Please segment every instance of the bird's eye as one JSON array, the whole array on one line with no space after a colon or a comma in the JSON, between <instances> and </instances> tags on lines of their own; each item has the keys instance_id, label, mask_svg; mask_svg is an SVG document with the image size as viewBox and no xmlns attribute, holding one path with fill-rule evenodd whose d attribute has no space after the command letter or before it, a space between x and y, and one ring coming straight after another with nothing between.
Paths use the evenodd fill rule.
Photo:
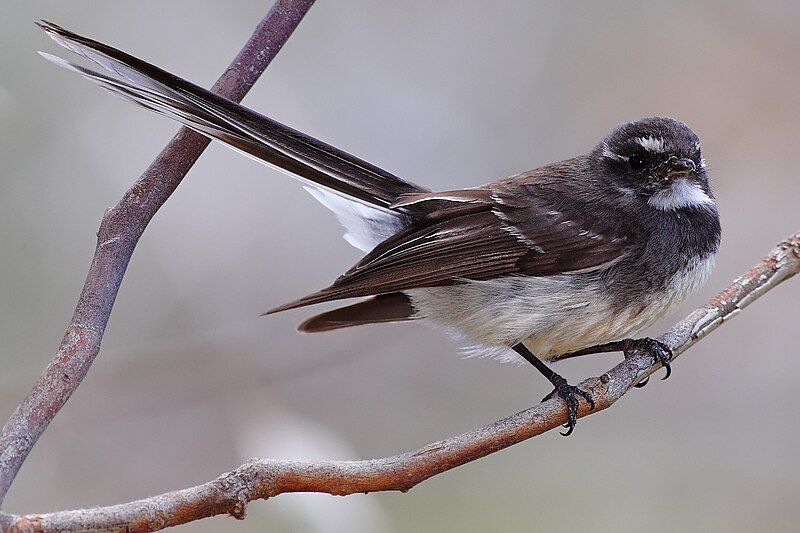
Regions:
<instances>
[{"instance_id":1,"label":"bird's eye","mask_svg":"<svg viewBox=\"0 0 800 533\"><path fill-rule=\"evenodd\" d=\"M647 155L640 151L638 151L629 157L628 163L633 170L640 170L644 168L647 164Z\"/></svg>"}]
</instances>

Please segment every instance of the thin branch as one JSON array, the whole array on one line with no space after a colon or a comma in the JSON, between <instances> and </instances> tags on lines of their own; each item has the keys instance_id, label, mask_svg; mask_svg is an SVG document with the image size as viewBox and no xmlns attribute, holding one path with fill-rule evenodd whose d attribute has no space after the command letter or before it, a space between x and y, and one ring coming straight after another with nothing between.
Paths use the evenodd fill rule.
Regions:
<instances>
[{"instance_id":1,"label":"thin branch","mask_svg":"<svg viewBox=\"0 0 800 533\"><path fill-rule=\"evenodd\" d=\"M566 421L567 412L561 401L554 399L473 431L431 444L415 452L375 460L306 462L253 459L235 470L205 484L119 505L38 515L0 515L0 523L7 524L8 531L122 530L132 532L153 531L221 514L229 514L238 519L244 518L247 502L258 499L265 499L289 492L316 492L337 495L393 490L405 491L433 476L503 449L557 427ZM759 263L735 281L705 306L696 310L659 337L677 356L769 290L800 271L800 232L784 241ZM581 402L580 417L608 408L637 383L659 368L648 354L639 351L599 377L586 380L579 386L591 391L598 407L590 412L585 402Z\"/></svg>"},{"instance_id":2,"label":"thin branch","mask_svg":"<svg viewBox=\"0 0 800 533\"><path fill-rule=\"evenodd\" d=\"M105 212L98 232L95 253L74 313L58 351L29 394L11 416L0 434L0 504L33 446L51 421L83 380L98 353L104 332L123 277L138 240L152 218L177 187L210 142L206 137L182 128L116 205ZM258 25L251 37L212 88L214 92L237 102L247 93L287 40L315 0L278 0Z\"/></svg>"}]
</instances>

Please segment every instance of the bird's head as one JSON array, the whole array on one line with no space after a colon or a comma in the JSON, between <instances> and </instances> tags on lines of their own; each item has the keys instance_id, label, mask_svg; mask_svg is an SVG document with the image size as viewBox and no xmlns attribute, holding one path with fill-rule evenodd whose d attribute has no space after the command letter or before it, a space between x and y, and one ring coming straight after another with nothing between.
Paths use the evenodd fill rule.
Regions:
<instances>
[{"instance_id":1,"label":"bird's head","mask_svg":"<svg viewBox=\"0 0 800 533\"><path fill-rule=\"evenodd\" d=\"M636 197L654 208L667 211L683 208L713 206L714 202L709 186L699 140L696 134L682 122L670 118L657 117L643 119L618 126L593 151L594 156L605 169L604 173L621 194Z\"/></svg>"}]
</instances>

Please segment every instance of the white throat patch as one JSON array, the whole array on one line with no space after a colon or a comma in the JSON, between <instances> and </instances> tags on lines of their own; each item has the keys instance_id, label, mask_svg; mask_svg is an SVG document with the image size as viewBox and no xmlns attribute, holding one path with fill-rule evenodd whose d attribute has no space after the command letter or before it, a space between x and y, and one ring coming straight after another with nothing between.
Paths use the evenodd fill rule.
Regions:
<instances>
[{"instance_id":1,"label":"white throat patch","mask_svg":"<svg viewBox=\"0 0 800 533\"><path fill-rule=\"evenodd\" d=\"M657 192L648 199L648 204L652 207L666 211L687 207L696 207L714 205L713 199L701 188L699 184L690 181L685 178L679 178L674 181L669 188Z\"/></svg>"}]
</instances>

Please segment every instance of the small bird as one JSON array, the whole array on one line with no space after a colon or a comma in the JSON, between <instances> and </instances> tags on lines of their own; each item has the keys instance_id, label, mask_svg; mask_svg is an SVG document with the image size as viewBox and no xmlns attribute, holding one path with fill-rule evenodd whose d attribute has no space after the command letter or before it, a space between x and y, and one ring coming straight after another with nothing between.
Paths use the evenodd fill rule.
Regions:
<instances>
[{"instance_id":1,"label":"small bird","mask_svg":"<svg viewBox=\"0 0 800 533\"><path fill-rule=\"evenodd\" d=\"M594 409L592 395L571 385L543 362L600 352L646 350L670 372L671 349L654 339L629 337L654 322L700 286L711 272L722 233L697 135L682 122L664 117L647 118L619 125L586 154L476 187L436 192L411 183L369 163L221 97L117 49L44 21L38 23L54 41L111 72L105 75L40 51L46 59L77 73L117 95L167 117L304 182L309 193L335 214L346 230L344 238L367 255L326 288L270 310L266 314L342 299L363 298L359 302L313 316L298 327L303 332L319 332L365 324L425 319L481 352L504 358L518 354L541 372L555 388L545 399L557 396L565 402L568 412L565 436L573 433L581 397Z\"/></svg>"}]
</instances>

